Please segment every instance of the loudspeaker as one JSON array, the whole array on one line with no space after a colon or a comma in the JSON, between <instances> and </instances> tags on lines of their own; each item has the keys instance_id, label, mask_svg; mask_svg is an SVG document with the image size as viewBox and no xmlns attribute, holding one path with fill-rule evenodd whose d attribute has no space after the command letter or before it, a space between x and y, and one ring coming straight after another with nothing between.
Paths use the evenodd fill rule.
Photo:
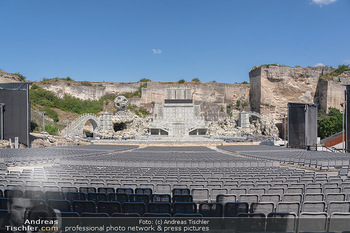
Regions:
<instances>
[{"instance_id":1,"label":"loudspeaker","mask_svg":"<svg viewBox=\"0 0 350 233\"><path fill-rule=\"evenodd\" d=\"M302 103L288 103L288 143L289 147L296 148L305 149L309 147L317 145L317 107L315 104L307 103L308 104Z\"/></svg>"}]
</instances>

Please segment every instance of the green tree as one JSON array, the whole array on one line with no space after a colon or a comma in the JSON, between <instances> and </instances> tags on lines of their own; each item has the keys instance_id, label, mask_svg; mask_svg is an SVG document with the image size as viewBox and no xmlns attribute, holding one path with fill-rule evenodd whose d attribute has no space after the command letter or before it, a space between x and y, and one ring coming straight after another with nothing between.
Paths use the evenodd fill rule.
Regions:
<instances>
[{"instance_id":1,"label":"green tree","mask_svg":"<svg viewBox=\"0 0 350 233\"><path fill-rule=\"evenodd\" d=\"M325 111L324 109L320 109L318 112L318 116L320 116L327 113Z\"/></svg>"},{"instance_id":2,"label":"green tree","mask_svg":"<svg viewBox=\"0 0 350 233\"><path fill-rule=\"evenodd\" d=\"M232 104L230 104L226 106L226 113L229 114L230 114L232 106Z\"/></svg>"},{"instance_id":3,"label":"green tree","mask_svg":"<svg viewBox=\"0 0 350 233\"><path fill-rule=\"evenodd\" d=\"M197 78L193 78L192 81L195 82L199 82L201 81Z\"/></svg>"},{"instance_id":4,"label":"green tree","mask_svg":"<svg viewBox=\"0 0 350 233\"><path fill-rule=\"evenodd\" d=\"M236 107L239 108L241 103L240 104L240 100L237 100L236 103Z\"/></svg>"},{"instance_id":5,"label":"green tree","mask_svg":"<svg viewBox=\"0 0 350 233\"><path fill-rule=\"evenodd\" d=\"M56 126L49 124L50 125L45 125L45 131L49 133L51 135L57 135L58 131L58 128Z\"/></svg>"},{"instance_id":6,"label":"green tree","mask_svg":"<svg viewBox=\"0 0 350 233\"><path fill-rule=\"evenodd\" d=\"M152 80L145 78L143 78L138 81L140 82L147 82Z\"/></svg>"},{"instance_id":7,"label":"green tree","mask_svg":"<svg viewBox=\"0 0 350 233\"><path fill-rule=\"evenodd\" d=\"M185 81L184 79L180 79L178 82L178 84L182 84L186 82Z\"/></svg>"},{"instance_id":8,"label":"green tree","mask_svg":"<svg viewBox=\"0 0 350 233\"><path fill-rule=\"evenodd\" d=\"M342 131L342 126L343 122L342 117L343 117L341 112L337 109L333 108L329 108L329 112L327 117L325 117L321 120L318 123L318 134L321 138L325 138Z\"/></svg>"}]
</instances>

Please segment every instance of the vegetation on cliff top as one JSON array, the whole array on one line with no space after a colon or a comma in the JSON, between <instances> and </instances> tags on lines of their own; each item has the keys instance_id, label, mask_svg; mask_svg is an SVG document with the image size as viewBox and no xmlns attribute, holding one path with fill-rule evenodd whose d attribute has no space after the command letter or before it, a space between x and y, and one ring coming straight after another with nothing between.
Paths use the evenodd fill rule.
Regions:
<instances>
[{"instance_id":1,"label":"vegetation on cliff top","mask_svg":"<svg viewBox=\"0 0 350 233\"><path fill-rule=\"evenodd\" d=\"M250 71L252 71L256 69L263 68L261 67L268 68L273 66L284 67L292 67L292 66L277 64L278 63L275 63L271 64L263 64L258 66L254 66ZM295 66L294 67L294 68L309 69L315 68L315 66L312 66L302 67L298 65L297 65Z\"/></svg>"},{"instance_id":2,"label":"vegetation on cliff top","mask_svg":"<svg viewBox=\"0 0 350 233\"><path fill-rule=\"evenodd\" d=\"M133 92L126 92L122 94L128 99L134 97L141 97L142 89L143 88L147 88L147 82L143 82L138 89L139 90L137 90Z\"/></svg>"},{"instance_id":3,"label":"vegetation on cliff top","mask_svg":"<svg viewBox=\"0 0 350 233\"><path fill-rule=\"evenodd\" d=\"M340 75L344 72L346 71L350 71L350 69L349 65L346 65L342 64L344 65L339 65L337 69L330 73L328 73L320 77L322 79L328 80L332 80L332 78Z\"/></svg>"},{"instance_id":4,"label":"vegetation on cliff top","mask_svg":"<svg viewBox=\"0 0 350 233\"><path fill-rule=\"evenodd\" d=\"M47 78L43 78L40 82L42 84L50 84L52 82L65 81L67 82L74 81L73 79L69 77L63 78L56 77L54 78L50 78L52 79Z\"/></svg>"},{"instance_id":5,"label":"vegetation on cliff top","mask_svg":"<svg viewBox=\"0 0 350 233\"><path fill-rule=\"evenodd\" d=\"M24 82L26 82L26 77L19 73L18 73L13 74L17 76Z\"/></svg>"},{"instance_id":6,"label":"vegetation on cliff top","mask_svg":"<svg viewBox=\"0 0 350 233\"><path fill-rule=\"evenodd\" d=\"M272 66L287 67L290 67L286 65L282 65L275 63L271 64L263 64L258 66L254 66L250 71L261 68L262 67L270 68L268 67Z\"/></svg>"}]
</instances>

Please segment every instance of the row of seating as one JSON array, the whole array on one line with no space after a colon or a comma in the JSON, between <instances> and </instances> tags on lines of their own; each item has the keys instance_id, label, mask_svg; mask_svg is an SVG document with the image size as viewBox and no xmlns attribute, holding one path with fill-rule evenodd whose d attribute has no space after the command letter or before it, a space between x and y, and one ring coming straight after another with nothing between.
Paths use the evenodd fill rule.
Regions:
<instances>
[{"instance_id":1,"label":"row of seating","mask_svg":"<svg viewBox=\"0 0 350 233\"><path fill-rule=\"evenodd\" d=\"M324 169L332 169L345 166L348 167L350 166L350 161L347 155L343 153L312 151L301 150L295 149L283 148L268 146L218 146L219 149L226 151L237 153L245 156L249 158L262 159L277 161L281 163L290 164L296 164L302 166L306 166Z\"/></svg>"},{"instance_id":2,"label":"row of seating","mask_svg":"<svg viewBox=\"0 0 350 233\"><path fill-rule=\"evenodd\" d=\"M208 200L201 200L204 202L194 202L192 195L175 195L171 198L170 194L151 194L153 195L140 194L110 193L108 196L104 193L90 193L86 194L77 192L71 192L62 196L62 193L56 193L49 198L45 199L30 199L36 202L41 201L46 202L54 207L64 212L69 212L68 209L73 208L75 202L87 207L77 212L91 212L91 205L97 205L101 202L112 206L117 202L121 205L125 203L139 203L146 206L151 203L164 203L169 205L179 203L192 203L202 205L205 203L209 205L225 205L228 203L243 203L247 206L245 209L250 205L251 213L263 213L265 214L276 211L281 212L295 212L298 216L300 212L326 212L330 214L334 212L339 212L350 213L350 201L336 200L308 200L302 201L294 200L280 200L276 199L272 201L272 199L264 201L252 200L254 199L246 200L238 198L238 202L236 202L236 196L218 195L215 202L208 202ZM6 209L8 206L8 198L0 198L0 209Z\"/></svg>"},{"instance_id":3,"label":"row of seating","mask_svg":"<svg viewBox=\"0 0 350 233\"><path fill-rule=\"evenodd\" d=\"M233 185L229 185L222 187L218 185L207 186L196 184L198 185L190 185L189 189L186 185L176 184L178 185L173 185L164 183L155 185L147 183L137 186L136 184L128 183L130 184L121 185L113 184L110 186L72 186L74 185L60 187L51 185L47 186L30 186L14 185L0 186L0 190L12 189L39 190L43 190L43 192L50 191L76 192L79 191L87 193L88 192L120 192L117 190L130 190L130 193L134 193L134 190L147 189L151 192L164 193L170 193L172 189L186 188L197 193L205 193L209 196L214 196L218 194L234 194L238 195L243 194L255 194L259 195L266 194L272 194L276 193L281 195L286 194L301 194L322 193L326 195L333 193L344 194L348 195L350 192L350 184L348 183L337 186L337 184L329 184L322 186L314 183L308 184L304 189L304 184L294 183L289 184L289 186L283 183L277 183L272 185L274 186L262 185L252 187Z\"/></svg>"},{"instance_id":4,"label":"row of seating","mask_svg":"<svg viewBox=\"0 0 350 233\"><path fill-rule=\"evenodd\" d=\"M206 200L211 201L215 201L218 195L225 196L233 198L233 197L240 201L254 202L263 201L296 201L300 202L307 201L341 201L350 200L350 195L348 187L346 193L340 192L346 189L330 188L328 192L321 189L316 188L311 192L302 193L298 192L289 192L290 190L278 187L265 190L249 189L251 190L243 189L230 189L229 191L226 189L196 189L176 188L169 192L171 190L161 190L164 192L156 192L159 193L171 193L172 195L183 194L191 194L196 202ZM67 193L80 193L92 196L93 195L106 196L111 193L142 194L150 195L154 193L152 189L148 188L136 188L135 190L131 188L118 188L116 189L108 187L100 187L97 189L93 187L62 187L60 191L46 191L46 192L36 189L30 189L23 192L22 189L5 189L4 192L0 189L0 197L8 197L10 192L16 191L18 196L22 196L27 198L52 199L53 196L56 200L59 196L63 196Z\"/></svg>"}]
</instances>

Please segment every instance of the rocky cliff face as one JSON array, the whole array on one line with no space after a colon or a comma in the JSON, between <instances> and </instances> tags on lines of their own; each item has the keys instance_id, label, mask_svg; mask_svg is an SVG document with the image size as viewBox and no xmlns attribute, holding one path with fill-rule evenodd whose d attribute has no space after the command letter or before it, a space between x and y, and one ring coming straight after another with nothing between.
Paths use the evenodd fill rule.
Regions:
<instances>
[{"instance_id":1,"label":"rocky cliff face","mask_svg":"<svg viewBox=\"0 0 350 233\"><path fill-rule=\"evenodd\" d=\"M7 83L22 82L22 81L17 75L0 70L0 83Z\"/></svg>"},{"instance_id":2,"label":"rocky cliff face","mask_svg":"<svg viewBox=\"0 0 350 233\"><path fill-rule=\"evenodd\" d=\"M203 115L207 121L213 121L222 120L227 117L226 108L229 105L235 105L237 100L240 100L242 102L248 102L249 96L249 85L245 84L239 84L217 83L213 82L207 83L201 83L187 82L183 84L170 84L158 82L149 82L146 88L142 88L142 96L140 102L143 103L163 103L166 96L166 88L187 88L191 89L192 99L194 100L194 104L201 106L201 115Z\"/></svg>"},{"instance_id":3,"label":"rocky cliff face","mask_svg":"<svg viewBox=\"0 0 350 233\"><path fill-rule=\"evenodd\" d=\"M221 120L227 117L226 109L227 105L231 105L235 106L237 100L244 102L249 102L249 84L239 84L217 83L212 82L208 83L203 83L187 82L183 84L174 83L154 82L147 82L147 88L142 88L141 98L131 98L130 103L139 106L141 105L147 108L151 113L153 105L150 103L164 103L167 88L178 88L182 87L191 89L192 97L195 104L201 106L201 113L207 120L212 121ZM39 83L37 84L47 90L54 92L59 97L63 98L65 94L85 100L89 99L96 100L100 99L102 96L110 93L119 94L121 95L126 92L136 92L140 87L141 83L91 83L92 86L84 86L79 82L70 82L58 81L45 85Z\"/></svg>"},{"instance_id":4,"label":"rocky cliff face","mask_svg":"<svg viewBox=\"0 0 350 233\"><path fill-rule=\"evenodd\" d=\"M334 68L326 67L303 68L278 66L263 66L249 72L250 82L250 100L251 110L263 114L278 123L282 122L281 115L287 113L287 106L288 102L307 103L313 103L315 96L318 82L321 75L334 71Z\"/></svg>"},{"instance_id":5,"label":"rocky cliff face","mask_svg":"<svg viewBox=\"0 0 350 233\"><path fill-rule=\"evenodd\" d=\"M106 82L100 83L96 82L96 83L92 82L90 86L85 86L81 85L81 82L70 82L59 81L55 82L50 82L50 84L43 85L38 82L38 85L47 90L51 91L57 95L58 97L63 98L65 94L84 100L88 100L89 99L94 100L98 100L104 95L111 93L119 94L127 92L134 92L139 88L140 84L138 83L122 83Z\"/></svg>"},{"instance_id":6,"label":"rocky cliff face","mask_svg":"<svg viewBox=\"0 0 350 233\"><path fill-rule=\"evenodd\" d=\"M329 80L323 79L321 78L318 83L317 88L315 102L318 103L320 108L325 110L328 111L328 108L333 107L331 108L336 108L342 111L342 106L341 108L340 103L343 103L345 100L345 92L346 86L344 85L350 85L350 71L345 71L347 72L344 72L340 75Z\"/></svg>"}]
</instances>

